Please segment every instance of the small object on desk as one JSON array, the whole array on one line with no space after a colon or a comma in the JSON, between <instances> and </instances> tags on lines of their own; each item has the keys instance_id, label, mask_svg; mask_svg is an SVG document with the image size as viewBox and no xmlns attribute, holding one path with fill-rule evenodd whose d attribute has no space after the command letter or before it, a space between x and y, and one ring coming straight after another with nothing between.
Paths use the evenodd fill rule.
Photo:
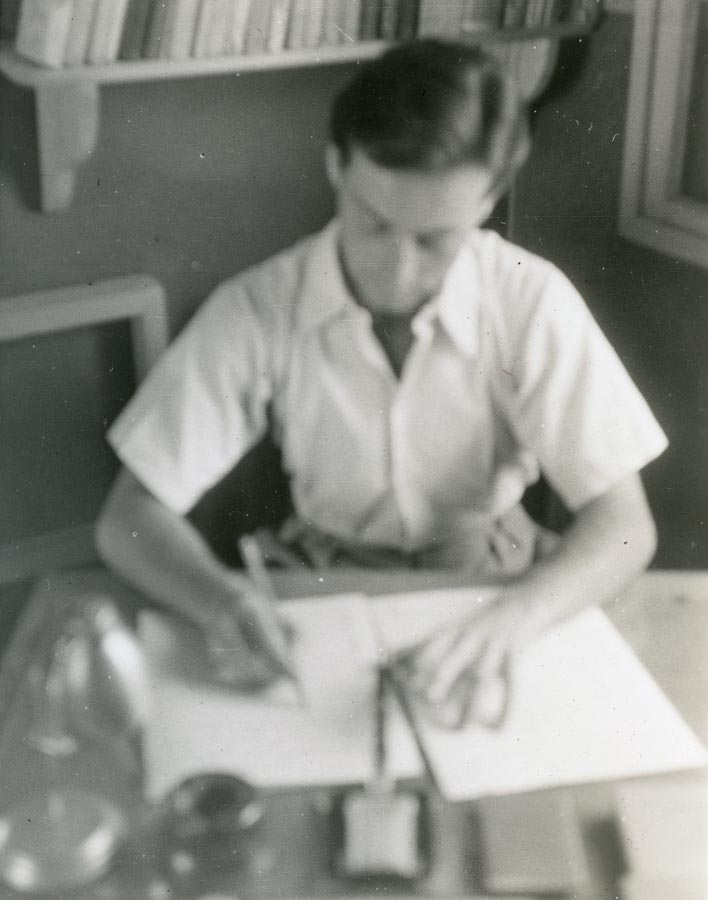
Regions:
<instances>
[{"instance_id":1,"label":"small object on desk","mask_svg":"<svg viewBox=\"0 0 708 900\"><path fill-rule=\"evenodd\" d=\"M308 711L278 708L237 693L196 688L187 670L198 654L155 614L141 613L141 635L152 674L153 713L145 727L147 794L155 797L193 771L224 769L241 773L258 785L287 786L366 783L372 778L370 692L367 681L382 645L387 653L394 653L464 616L481 601L469 590L390 595L370 600L356 594L284 601L280 609L297 630L299 667L308 695ZM397 713L389 723L389 767L399 780L423 773L417 740L445 798L452 801L704 767L708 754L600 610L588 610L550 630L519 655L514 667L514 694L505 727L498 731L475 726L452 732L417 720L415 735ZM206 745L201 738L205 731L213 737ZM240 741L230 740L236 729Z\"/></svg>"},{"instance_id":2,"label":"small object on desk","mask_svg":"<svg viewBox=\"0 0 708 900\"><path fill-rule=\"evenodd\" d=\"M590 881L590 874L578 815L572 795L567 789L529 793L516 796L484 798L477 803L483 846L483 889L492 893L533 892L585 897Z\"/></svg>"},{"instance_id":3,"label":"small object on desk","mask_svg":"<svg viewBox=\"0 0 708 900\"><path fill-rule=\"evenodd\" d=\"M386 709L389 674L386 664L378 667L374 712L376 724L374 753L375 761L375 775L372 781L362 789L345 794L340 802L343 830L341 851L335 859L335 870L338 874L351 877L383 876L407 880L413 880L422 876L428 867L423 851L425 805L422 796L417 793L398 789L388 774L386 764Z\"/></svg>"},{"instance_id":4,"label":"small object on desk","mask_svg":"<svg viewBox=\"0 0 708 900\"><path fill-rule=\"evenodd\" d=\"M217 772L197 775L184 780L164 801L161 814L163 841L163 867L168 875L181 881L192 879L200 882L215 868L239 871L248 866L253 848L253 837L263 817L263 806L256 790L250 783L236 775Z\"/></svg>"},{"instance_id":5,"label":"small object on desk","mask_svg":"<svg viewBox=\"0 0 708 900\"><path fill-rule=\"evenodd\" d=\"M708 895L708 797L705 772L667 781L644 779L620 783L614 790L621 837L627 868L622 880L622 896L628 900L657 900L663 898L686 900L704 900Z\"/></svg>"},{"instance_id":6,"label":"small object on desk","mask_svg":"<svg viewBox=\"0 0 708 900\"><path fill-rule=\"evenodd\" d=\"M133 726L135 669L140 657L137 642L119 625L119 617L109 598L100 595L85 602L83 614L70 622L53 644L47 671L33 666L30 670L35 698L34 720L27 735L27 744L41 754L51 786L44 792L34 793L0 818L0 877L16 891L49 891L76 887L93 881L106 870L127 832L126 816L117 806L102 796L82 789L55 783L59 777L62 761L78 751L79 741L73 732L80 732L101 704L89 702L91 687L111 685L111 706L118 710L113 735ZM102 681L98 676L105 668L109 677ZM83 718L77 718L77 710L84 710Z\"/></svg>"},{"instance_id":7,"label":"small object on desk","mask_svg":"<svg viewBox=\"0 0 708 900\"><path fill-rule=\"evenodd\" d=\"M93 882L107 870L119 845L127 831L127 822L123 813L107 800L83 790L72 788L62 788L31 796L0 819L0 876L13 890L23 892L45 892L78 887Z\"/></svg>"},{"instance_id":8,"label":"small object on desk","mask_svg":"<svg viewBox=\"0 0 708 900\"><path fill-rule=\"evenodd\" d=\"M281 641L280 658L280 669L283 676L292 682L297 692L298 700L301 706L307 706L307 699L304 693L301 682L293 667L284 623L277 614L275 593L258 543L252 536L244 535L238 541L239 550L249 576L258 589L261 606L262 621L266 623L270 636Z\"/></svg>"},{"instance_id":9,"label":"small object on desk","mask_svg":"<svg viewBox=\"0 0 708 900\"><path fill-rule=\"evenodd\" d=\"M392 675L402 704L411 708L415 707L415 714L424 720L446 729L458 730L475 725L492 730L500 730L506 721L513 691L512 682L511 664L507 659L496 674L480 676L473 667L460 675L445 699L440 703L432 701L427 694L428 685L418 686L417 682L416 660L427 641L406 648L396 656L396 663Z\"/></svg>"}]
</instances>

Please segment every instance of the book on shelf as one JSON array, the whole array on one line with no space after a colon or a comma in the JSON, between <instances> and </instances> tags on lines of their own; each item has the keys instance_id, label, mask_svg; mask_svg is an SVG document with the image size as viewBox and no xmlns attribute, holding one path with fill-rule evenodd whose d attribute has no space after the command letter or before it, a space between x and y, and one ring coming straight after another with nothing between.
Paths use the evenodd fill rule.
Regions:
<instances>
[{"instance_id":1,"label":"book on shelf","mask_svg":"<svg viewBox=\"0 0 708 900\"><path fill-rule=\"evenodd\" d=\"M120 44L127 7L127 0L98 0L94 13L91 33L89 39L86 57L88 63L93 65L110 63L116 60L118 56Z\"/></svg>"},{"instance_id":2,"label":"book on shelf","mask_svg":"<svg viewBox=\"0 0 708 900\"><path fill-rule=\"evenodd\" d=\"M543 14L543 9L545 0L528 0L526 10L524 25L526 30L539 28L541 23Z\"/></svg>"},{"instance_id":3,"label":"book on shelf","mask_svg":"<svg viewBox=\"0 0 708 900\"><path fill-rule=\"evenodd\" d=\"M341 27L343 39L343 43L353 43L361 40L360 28L362 12L362 0L343 0L343 6L341 14Z\"/></svg>"},{"instance_id":4,"label":"book on shelf","mask_svg":"<svg viewBox=\"0 0 708 900\"><path fill-rule=\"evenodd\" d=\"M418 22L418 0L399 0L399 7L397 27L397 38L402 41L408 41L413 39L417 36Z\"/></svg>"},{"instance_id":5,"label":"book on shelf","mask_svg":"<svg viewBox=\"0 0 708 900\"><path fill-rule=\"evenodd\" d=\"M342 42L341 22L342 8L342 4L341 0L323 0L322 22L321 33L321 45L330 46L336 45Z\"/></svg>"},{"instance_id":6,"label":"book on shelf","mask_svg":"<svg viewBox=\"0 0 708 900\"><path fill-rule=\"evenodd\" d=\"M379 29L380 13L380 0L361 0L361 10L359 28L360 40L365 41L374 40L378 38L380 33Z\"/></svg>"},{"instance_id":7,"label":"book on shelf","mask_svg":"<svg viewBox=\"0 0 708 900\"><path fill-rule=\"evenodd\" d=\"M233 12L233 5L231 0L218 0L213 10L210 22L206 45L206 56L211 57L221 56L226 52L227 40L230 29L230 22Z\"/></svg>"},{"instance_id":8,"label":"book on shelf","mask_svg":"<svg viewBox=\"0 0 708 900\"><path fill-rule=\"evenodd\" d=\"M303 45L305 49L314 49L320 46L322 38L322 28L324 13L324 0L310 0L306 8L306 14L303 35Z\"/></svg>"},{"instance_id":9,"label":"book on shelf","mask_svg":"<svg viewBox=\"0 0 708 900\"><path fill-rule=\"evenodd\" d=\"M128 0L113 0L111 16L109 20L109 25L106 37L106 43L104 47L105 58L105 62L110 63L116 61L118 57L124 26L127 9Z\"/></svg>"},{"instance_id":10,"label":"book on shelf","mask_svg":"<svg viewBox=\"0 0 708 900\"><path fill-rule=\"evenodd\" d=\"M304 40L304 35L307 12L308 0L292 0L292 7L289 20L286 38L286 48L293 50L301 50L305 47Z\"/></svg>"},{"instance_id":11,"label":"book on shelf","mask_svg":"<svg viewBox=\"0 0 708 900\"><path fill-rule=\"evenodd\" d=\"M569 24L574 21L573 10L575 4L575 0L557 0L557 21L561 24Z\"/></svg>"},{"instance_id":12,"label":"book on shelf","mask_svg":"<svg viewBox=\"0 0 708 900\"><path fill-rule=\"evenodd\" d=\"M160 57L163 38L165 33L165 26L168 15L168 0L153 0L147 24L143 48L143 56L147 59L156 59Z\"/></svg>"},{"instance_id":13,"label":"book on shelf","mask_svg":"<svg viewBox=\"0 0 708 900\"><path fill-rule=\"evenodd\" d=\"M196 20L199 9L199 0L168 0L167 12L163 27L163 31L159 49L159 57L174 60L184 60L190 57L196 24Z\"/></svg>"},{"instance_id":14,"label":"book on shelf","mask_svg":"<svg viewBox=\"0 0 708 900\"><path fill-rule=\"evenodd\" d=\"M527 4L524 27L528 29L547 29L559 24L564 25L574 25L582 27L592 24L599 8L598 0L527 0Z\"/></svg>"},{"instance_id":15,"label":"book on shelf","mask_svg":"<svg viewBox=\"0 0 708 900\"><path fill-rule=\"evenodd\" d=\"M273 0L257 0L252 5L247 24L244 52L248 54L256 54L266 52L270 19Z\"/></svg>"},{"instance_id":16,"label":"book on shelf","mask_svg":"<svg viewBox=\"0 0 708 900\"><path fill-rule=\"evenodd\" d=\"M324 41L325 11L326 13L325 0L293 0L286 43L288 49L297 50L314 49L320 46Z\"/></svg>"},{"instance_id":17,"label":"book on shelf","mask_svg":"<svg viewBox=\"0 0 708 900\"><path fill-rule=\"evenodd\" d=\"M380 33L380 37L384 40L391 41L395 40L398 34L398 22L399 4L398 0L382 0L381 4L379 29Z\"/></svg>"},{"instance_id":18,"label":"book on shelf","mask_svg":"<svg viewBox=\"0 0 708 900\"><path fill-rule=\"evenodd\" d=\"M81 65L86 62L96 6L96 0L74 0L70 27L65 50L65 65L72 67Z\"/></svg>"},{"instance_id":19,"label":"book on shelf","mask_svg":"<svg viewBox=\"0 0 708 900\"><path fill-rule=\"evenodd\" d=\"M182 60L215 56L280 52L286 49L301 50L373 40L402 41L418 38L454 39L490 30L545 31L557 26L589 28L596 20L601 7L601 0L25 0L0 3L0 25L5 33L15 28L15 52L32 62L49 67L107 64L116 60L159 59Z\"/></svg>"},{"instance_id":20,"label":"book on shelf","mask_svg":"<svg viewBox=\"0 0 708 900\"><path fill-rule=\"evenodd\" d=\"M524 27L525 23L527 7L527 0L505 0L502 18L502 27L506 29L520 29Z\"/></svg>"},{"instance_id":21,"label":"book on shelf","mask_svg":"<svg viewBox=\"0 0 708 900\"><path fill-rule=\"evenodd\" d=\"M599 12L601 4L601 0L575 0L571 14L571 21L577 24L584 25L592 24Z\"/></svg>"},{"instance_id":22,"label":"book on shelf","mask_svg":"<svg viewBox=\"0 0 708 900\"><path fill-rule=\"evenodd\" d=\"M419 9L418 32L418 37L449 38L454 39L459 37L463 12L465 5L465 0L421 0Z\"/></svg>"},{"instance_id":23,"label":"book on shelf","mask_svg":"<svg viewBox=\"0 0 708 900\"><path fill-rule=\"evenodd\" d=\"M240 55L244 50L247 24L250 12L251 3L257 0L231 0L231 14L229 20L225 46L225 52L231 54Z\"/></svg>"},{"instance_id":24,"label":"book on shelf","mask_svg":"<svg viewBox=\"0 0 708 900\"><path fill-rule=\"evenodd\" d=\"M280 52L285 46L291 5L290 0L272 0L272 5L267 35L267 48L268 52Z\"/></svg>"},{"instance_id":25,"label":"book on shelf","mask_svg":"<svg viewBox=\"0 0 708 900\"><path fill-rule=\"evenodd\" d=\"M214 11L216 0L201 0L195 27L192 46L192 56L196 58L201 58L206 56L207 49L212 16Z\"/></svg>"},{"instance_id":26,"label":"book on shelf","mask_svg":"<svg viewBox=\"0 0 708 900\"><path fill-rule=\"evenodd\" d=\"M142 58L149 18L152 6L152 0L129 0L125 18L123 31L118 55L120 60L134 60Z\"/></svg>"},{"instance_id":27,"label":"book on shelf","mask_svg":"<svg viewBox=\"0 0 708 900\"><path fill-rule=\"evenodd\" d=\"M175 17L177 9L175 0L164 0L163 7L163 11L159 19L159 27L156 26L156 42L151 50L152 58L169 59L169 44L171 40L175 21Z\"/></svg>"},{"instance_id":28,"label":"book on shelf","mask_svg":"<svg viewBox=\"0 0 708 900\"><path fill-rule=\"evenodd\" d=\"M549 28L558 23L560 18L560 10L561 0L547 0L544 12L542 26L545 28Z\"/></svg>"},{"instance_id":29,"label":"book on shelf","mask_svg":"<svg viewBox=\"0 0 708 900\"><path fill-rule=\"evenodd\" d=\"M502 23L503 7L503 0L467 0L463 5L461 19L461 30L463 34L473 32L500 28Z\"/></svg>"},{"instance_id":30,"label":"book on shelf","mask_svg":"<svg viewBox=\"0 0 708 900\"><path fill-rule=\"evenodd\" d=\"M73 0L24 0L20 10L15 41L15 51L21 56L35 63L53 68L63 67L67 42L71 26L71 17L73 9Z\"/></svg>"},{"instance_id":31,"label":"book on shelf","mask_svg":"<svg viewBox=\"0 0 708 900\"><path fill-rule=\"evenodd\" d=\"M0 37L7 38L14 38L17 32L18 21L20 10L21 0L3 0L0 4Z\"/></svg>"}]
</instances>

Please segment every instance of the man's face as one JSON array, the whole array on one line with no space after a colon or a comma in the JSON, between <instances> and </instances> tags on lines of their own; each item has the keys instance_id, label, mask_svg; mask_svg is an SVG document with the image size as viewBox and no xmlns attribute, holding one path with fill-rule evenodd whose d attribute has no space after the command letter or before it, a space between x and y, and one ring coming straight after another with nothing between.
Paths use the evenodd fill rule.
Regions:
<instances>
[{"instance_id":1,"label":"man's face","mask_svg":"<svg viewBox=\"0 0 708 900\"><path fill-rule=\"evenodd\" d=\"M371 161L361 149L354 149L347 163L342 163L338 150L330 145L327 152L327 165L330 181L336 192L341 229L340 252L345 274L358 302L374 313L402 314L414 312L421 304L437 293L466 236L489 216L493 207L492 173L473 163L438 173L384 168Z\"/></svg>"}]
</instances>

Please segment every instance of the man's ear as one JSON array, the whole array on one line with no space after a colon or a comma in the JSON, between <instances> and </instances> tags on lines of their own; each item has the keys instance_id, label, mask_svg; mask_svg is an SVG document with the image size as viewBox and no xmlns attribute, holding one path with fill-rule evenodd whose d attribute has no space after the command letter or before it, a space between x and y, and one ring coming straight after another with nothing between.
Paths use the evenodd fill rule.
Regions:
<instances>
[{"instance_id":1,"label":"man's ear","mask_svg":"<svg viewBox=\"0 0 708 900\"><path fill-rule=\"evenodd\" d=\"M332 143L327 143L325 150L325 164L327 176L331 187L336 191L341 187L344 163L341 152L337 146Z\"/></svg>"},{"instance_id":2,"label":"man's ear","mask_svg":"<svg viewBox=\"0 0 708 900\"><path fill-rule=\"evenodd\" d=\"M491 216L496 206L500 196L496 194L490 195L485 199L480 215L480 222L483 223Z\"/></svg>"},{"instance_id":3,"label":"man's ear","mask_svg":"<svg viewBox=\"0 0 708 900\"><path fill-rule=\"evenodd\" d=\"M498 203L509 189L504 187L495 187L488 193L482 202L479 213L479 220L480 224L484 223L492 214Z\"/></svg>"}]
</instances>

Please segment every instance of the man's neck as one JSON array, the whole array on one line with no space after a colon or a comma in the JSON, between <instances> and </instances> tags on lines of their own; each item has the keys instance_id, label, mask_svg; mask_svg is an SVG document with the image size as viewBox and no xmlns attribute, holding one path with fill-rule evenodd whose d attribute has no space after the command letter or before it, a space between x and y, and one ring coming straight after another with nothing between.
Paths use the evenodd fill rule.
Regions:
<instances>
[{"instance_id":1,"label":"man's neck","mask_svg":"<svg viewBox=\"0 0 708 900\"><path fill-rule=\"evenodd\" d=\"M381 312L374 311L361 295L349 274L342 249L339 245L337 249L338 260L344 283L351 296L358 305L368 310L372 319L372 329L383 349L396 376L400 377L406 357L413 342L413 337L411 326L413 320L419 311L431 298L426 296L414 309L399 313Z\"/></svg>"},{"instance_id":2,"label":"man's neck","mask_svg":"<svg viewBox=\"0 0 708 900\"><path fill-rule=\"evenodd\" d=\"M413 342L413 335L411 327L412 321L417 311L403 314L392 314L384 313L372 315L372 325L373 331L383 349L396 376L400 377L407 356Z\"/></svg>"}]
</instances>

